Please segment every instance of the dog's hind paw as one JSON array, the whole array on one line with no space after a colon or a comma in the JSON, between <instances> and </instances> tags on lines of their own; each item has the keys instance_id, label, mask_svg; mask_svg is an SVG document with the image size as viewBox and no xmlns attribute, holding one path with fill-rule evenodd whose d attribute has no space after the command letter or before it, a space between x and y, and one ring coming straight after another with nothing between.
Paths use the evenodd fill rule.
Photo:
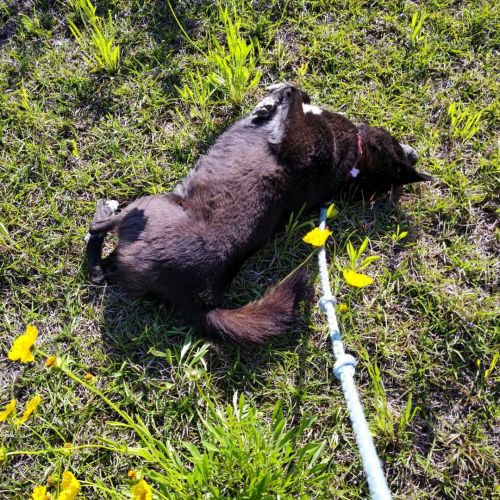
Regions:
<instances>
[{"instance_id":1,"label":"dog's hind paw","mask_svg":"<svg viewBox=\"0 0 500 500\"><path fill-rule=\"evenodd\" d=\"M111 211L110 212L114 214L117 210L119 205L118 201L114 200L107 200L105 203L107 208Z\"/></svg>"}]
</instances>

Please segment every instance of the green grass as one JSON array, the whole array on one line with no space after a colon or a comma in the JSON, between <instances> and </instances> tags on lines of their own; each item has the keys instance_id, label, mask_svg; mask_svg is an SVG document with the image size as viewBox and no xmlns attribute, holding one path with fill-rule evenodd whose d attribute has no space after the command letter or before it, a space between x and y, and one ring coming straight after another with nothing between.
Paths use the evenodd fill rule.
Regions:
<instances>
[{"instance_id":1,"label":"green grass","mask_svg":"<svg viewBox=\"0 0 500 500\"><path fill-rule=\"evenodd\" d=\"M318 102L355 119L386 127L420 152L419 168L437 178L433 184L406 187L398 202L389 198L373 205L337 201L339 215L328 224L334 234L329 247L330 275L338 297L350 309L339 317L347 349L359 359L356 380L394 498L492 498L498 495L497 395L499 342L498 247L499 191L498 2L433 0L421 5L411 2L313 1L220 3L220 10L210 2L171 2L175 17L167 2L112 0L94 3L96 10L90 17L81 8L83 1L0 2L0 412L13 397L18 400L18 415L36 393L43 398L37 412L19 429L0 422L0 444L9 454L0 471L0 498L27 498L35 485L49 484L56 494L62 472L70 469L82 483L83 498L128 498L131 482L126 473L132 469L145 478L159 498L366 498L368 491L340 389L331 372L333 361L324 318L313 305L304 308L299 330L267 346L251 349L188 341L190 332L167 307L127 298L119 290L90 286L85 270L83 239L99 197L115 198L124 204L139 196L171 190L228 124L253 108L268 84L286 80L300 84ZM245 265L227 294L227 305L241 304L258 297L309 255L300 238L316 224L318 214L300 214ZM45 368L43 354L27 366L6 359L12 341L30 323L39 326L38 349L65 358L65 368L82 380L89 371L95 378L81 383L62 372ZM365 270L376 282L359 292L347 289L339 269L361 266L364 258L379 255ZM358 261L357 252L368 237L367 247ZM75 39L70 20L83 36ZM93 42L98 27L102 42Z\"/></svg>"},{"instance_id":2,"label":"green grass","mask_svg":"<svg viewBox=\"0 0 500 500\"><path fill-rule=\"evenodd\" d=\"M73 20L68 17L68 24L71 32L85 55L85 60L88 65L96 71L104 70L110 73L114 73L118 70L120 61L120 47L114 44L114 27L111 12L108 12L108 19L107 23L100 17L96 15L96 8L90 0L71 0L69 3L79 16L84 25L85 29L89 31L90 35L83 34Z\"/></svg>"}]
</instances>

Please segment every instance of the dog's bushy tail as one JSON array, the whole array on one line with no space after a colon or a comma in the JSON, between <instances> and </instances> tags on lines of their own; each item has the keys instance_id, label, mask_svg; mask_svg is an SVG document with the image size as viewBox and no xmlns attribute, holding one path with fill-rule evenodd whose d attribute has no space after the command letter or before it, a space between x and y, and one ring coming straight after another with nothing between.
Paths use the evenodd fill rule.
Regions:
<instances>
[{"instance_id":1,"label":"dog's bushy tail","mask_svg":"<svg viewBox=\"0 0 500 500\"><path fill-rule=\"evenodd\" d=\"M104 282L105 278L104 260L102 258L102 251L105 237L107 233L115 229L121 219L121 214L114 215L107 205L105 200L99 200L94 218L90 225L86 249L87 263L91 281L94 283L100 284Z\"/></svg>"},{"instance_id":2,"label":"dog's bushy tail","mask_svg":"<svg viewBox=\"0 0 500 500\"><path fill-rule=\"evenodd\" d=\"M259 344L273 337L280 336L292 327L295 321L295 315L299 302L308 295L310 288L306 271L303 269L299 269L281 283L267 291L261 299L250 303L236 309L213 309L201 316L198 327L208 336L220 340L230 340L242 344Z\"/></svg>"}]
</instances>

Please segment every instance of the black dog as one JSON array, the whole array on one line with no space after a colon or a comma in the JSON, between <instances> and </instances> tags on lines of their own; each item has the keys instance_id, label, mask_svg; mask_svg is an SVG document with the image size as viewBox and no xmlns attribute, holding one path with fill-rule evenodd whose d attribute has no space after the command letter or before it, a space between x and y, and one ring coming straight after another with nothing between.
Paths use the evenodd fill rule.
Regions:
<instances>
[{"instance_id":1,"label":"black dog","mask_svg":"<svg viewBox=\"0 0 500 500\"><path fill-rule=\"evenodd\" d=\"M87 252L91 278L96 283L108 278L118 282L133 295L154 295L161 301L173 304L181 315L205 334L215 338L257 343L282 333L293 323L295 307L308 287L304 272L298 272L270 291L261 299L236 309L218 309L223 292L247 257L266 242L289 217L291 212L297 213L303 205L312 209L345 189L361 191L366 194L387 191L396 186L431 179L412 168L418 157L412 148L402 145L383 129L355 125L343 116L306 103L310 101L305 93L288 84L272 86L270 96L260 103L252 115L243 118L223 133L173 193L140 198L115 215L104 200L99 202L96 214L91 224ZM104 235L116 229L118 245L109 257L101 259Z\"/></svg>"}]
</instances>

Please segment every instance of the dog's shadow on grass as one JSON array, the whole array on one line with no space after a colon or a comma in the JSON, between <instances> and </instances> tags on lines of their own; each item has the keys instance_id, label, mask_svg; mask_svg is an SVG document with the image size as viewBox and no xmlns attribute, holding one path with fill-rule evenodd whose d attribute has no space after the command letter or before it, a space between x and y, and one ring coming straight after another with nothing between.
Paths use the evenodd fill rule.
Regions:
<instances>
[{"instance_id":1,"label":"dog's shadow on grass","mask_svg":"<svg viewBox=\"0 0 500 500\"><path fill-rule=\"evenodd\" d=\"M295 329L284 336L273 339L261 345L237 345L231 342L213 342L203 338L189 325L177 318L174 310L169 306L147 300L130 298L116 286L108 286L100 289L93 289L93 300L100 298L104 301L103 314L100 323L100 331L109 360L118 367L125 361L141 366L152 379L166 379L173 382L176 376L192 368L202 368L202 364L190 364L195 351L206 343L210 345L205 358L205 366L218 388L231 393L248 389L256 385L265 383L266 369L269 365L274 363L281 352L297 349L301 342L301 338L307 330L307 321L311 304L303 303L298 325ZM265 273L249 269L255 260L251 259L228 291L228 298L221 307L228 308L235 308L251 301L259 299L264 293L266 288L284 277L287 273L272 279L269 272ZM299 258L290 262L289 272L302 261ZM246 290L234 291L242 282L247 284ZM255 258L261 258L260 252ZM186 355L181 354L186 349Z\"/></svg>"}]
</instances>

